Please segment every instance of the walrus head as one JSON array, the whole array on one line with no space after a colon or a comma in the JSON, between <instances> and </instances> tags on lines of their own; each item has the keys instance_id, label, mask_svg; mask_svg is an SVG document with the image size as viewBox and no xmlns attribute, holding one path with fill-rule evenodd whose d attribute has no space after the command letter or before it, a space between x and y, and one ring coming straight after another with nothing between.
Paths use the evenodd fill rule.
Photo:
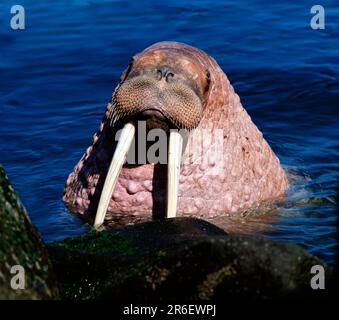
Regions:
<instances>
[{"instance_id":1,"label":"walrus head","mask_svg":"<svg viewBox=\"0 0 339 320\"><path fill-rule=\"evenodd\" d=\"M147 127L158 127L157 122L163 122L169 125L190 130L197 127L202 117L210 81L209 76L209 71L202 65L193 60L191 56L183 55L181 51L176 51L160 48L156 50L151 48L134 57L124 74L121 82L117 89L114 93L112 99L113 108L112 111L112 121L132 118L147 119Z\"/></svg>"},{"instance_id":2,"label":"walrus head","mask_svg":"<svg viewBox=\"0 0 339 320\"><path fill-rule=\"evenodd\" d=\"M128 217L141 218L164 214L170 217L175 215L204 217L243 212L255 204L281 196L287 188L287 178L277 158L242 106L226 76L214 59L202 51L187 45L175 42L162 42L151 46L135 56L120 78L120 82L115 89L98 132L94 135L92 144L67 179L64 195L64 200L70 209L92 221L93 213L97 211L95 225L99 226L104 220L116 220ZM130 165L125 162L129 150L133 148L133 140L137 135L143 119L147 131L161 128L169 139L168 146L168 155L166 163L143 162ZM139 148L145 141L138 139L135 148Z\"/></svg>"}]
</instances>

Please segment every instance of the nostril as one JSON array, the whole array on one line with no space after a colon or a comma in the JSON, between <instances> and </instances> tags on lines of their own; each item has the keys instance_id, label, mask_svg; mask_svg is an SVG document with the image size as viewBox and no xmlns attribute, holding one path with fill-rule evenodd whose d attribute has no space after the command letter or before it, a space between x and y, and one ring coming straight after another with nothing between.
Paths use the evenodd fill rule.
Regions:
<instances>
[{"instance_id":1,"label":"nostril","mask_svg":"<svg viewBox=\"0 0 339 320\"><path fill-rule=\"evenodd\" d=\"M171 72L168 72L166 76L166 81L169 82L174 76L175 75Z\"/></svg>"},{"instance_id":2,"label":"nostril","mask_svg":"<svg viewBox=\"0 0 339 320\"><path fill-rule=\"evenodd\" d=\"M158 69L157 72L157 79L160 80L162 79L163 75L163 74L162 70Z\"/></svg>"}]
</instances>

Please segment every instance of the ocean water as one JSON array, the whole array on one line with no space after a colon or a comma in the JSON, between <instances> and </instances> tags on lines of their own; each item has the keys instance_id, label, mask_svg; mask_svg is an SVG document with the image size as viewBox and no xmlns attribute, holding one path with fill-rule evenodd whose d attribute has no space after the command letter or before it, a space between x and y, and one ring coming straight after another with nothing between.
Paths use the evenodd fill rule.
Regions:
<instances>
[{"instance_id":1,"label":"ocean water","mask_svg":"<svg viewBox=\"0 0 339 320\"><path fill-rule=\"evenodd\" d=\"M275 209L260 216L249 217L233 223L233 232L255 233L260 236L299 244L329 263L335 263L335 256L338 251L337 227L339 131L338 125L339 89L339 9L337 1L322 1L325 11L325 30L313 30L310 26L312 1L282 1L271 3L259 0L239 0L223 1L197 0L188 2L178 1L108 1L98 0L20 1L26 12L26 30L15 31L10 28L10 8L17 2L6 0L0 3L0 159L35 224L46 241L55 240L84 233L90 228L77 217L67 211L62 201L63 187L68 175L87 147L102 118L106 105L122 71L128 63L133 54L158 41L169 40L184 42L204 50L215 58L228 76L246 109L280 159L292 182L287 200Z\"/></svg>"}]
</instances>

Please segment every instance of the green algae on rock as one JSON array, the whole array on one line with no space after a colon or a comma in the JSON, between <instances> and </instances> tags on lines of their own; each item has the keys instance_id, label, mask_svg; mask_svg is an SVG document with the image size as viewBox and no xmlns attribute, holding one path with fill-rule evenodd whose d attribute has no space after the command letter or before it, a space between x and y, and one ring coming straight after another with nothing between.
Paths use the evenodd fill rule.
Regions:
<instances>
[{"instance_id":1,"label":"green algae on rock","mask_svg":"<svg viewBox=\"0 0 339 320\"><path fill-rule=\"evenodd\" d=\"M49 246L63 247L66 249L76 251L85 251L91 253L106 253L128 255L132 255L134 252L128 241L121 236L116 234L108 233L101 233L93 230L86 235L73 238L68 238L62 241L58 241L50 243Z\"/></svg>"},{"instance_id":2,"label":"green algae on rock","mask_svg":"<svg viewBox=\"0 0 339 320\"><path fill-rule=\"evenodd\" d=\"M4 168L0 165L0 266L0 299L49 299L57 297L58 290L55 284L55 280L52 275L52 267L45 248L37 231L32 224L17 194L5 174ZM11 273L12 267L18 265L24 267L25 283L24 289L12 289L11 284L11 280L16 274Z\"/></svg>"}]
</instances>

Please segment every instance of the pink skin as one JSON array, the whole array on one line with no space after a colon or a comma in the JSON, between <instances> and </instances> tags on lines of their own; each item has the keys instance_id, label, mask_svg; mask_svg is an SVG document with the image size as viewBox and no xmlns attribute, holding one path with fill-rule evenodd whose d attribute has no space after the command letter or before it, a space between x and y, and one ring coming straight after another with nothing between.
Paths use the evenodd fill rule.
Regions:
<instances>
[{"instance_id":1,"label":"pink skin","mask_svg":"<svg viewBox=\"0 0 339 320\"><path fill-rule=\"evenodd\" d=\"M198 164L194 163L189 151L192 147L190 139L183 155L180 178L177 216L213 217L228 214L237 215L263 202L273 200L283 196L288 186L288 181L279 161L241 104L238 96L234 91L227 78L214 59L201 51L186 45L170 42L161 42L145 50L182 50L185 55L197 61L210 71L211 83L203 116L199 124L198 129L223 129L223 164L217 175L211 175L211 170L216 164L213 159L218 158L220 150L215 151L216 140L204 141L202 156ZM166 165L145 164L138 166L124 166L118 179L106 216L106 221L124 221L149 219L153 216L164 215L166 206ZM91 222L96 211L102 188L115 147L113 131L109 124L112 105L108 104L105 115L98 131L93 138L93 142L67 179L65 188L64 199L70 209Z\"/></svg>"}]
</instances>

